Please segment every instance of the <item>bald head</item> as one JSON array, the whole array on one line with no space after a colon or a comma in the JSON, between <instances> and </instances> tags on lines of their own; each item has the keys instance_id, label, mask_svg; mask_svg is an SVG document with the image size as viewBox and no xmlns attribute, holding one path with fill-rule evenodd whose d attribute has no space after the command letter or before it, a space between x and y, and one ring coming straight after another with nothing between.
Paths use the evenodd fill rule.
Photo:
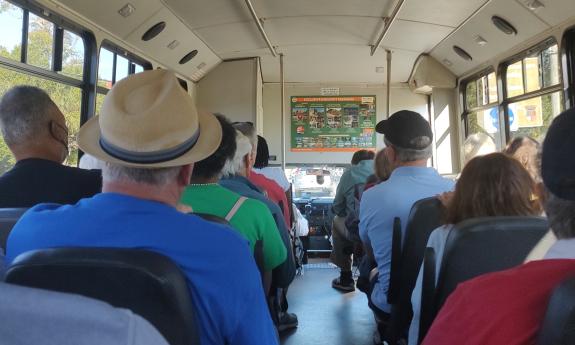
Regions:
<instances>
[{"instance_id":1,"label":"bald head","mask_svg":"<svg viewBox=\"0 0 575 345\"><path fill-rule=\"evenodd\" d=\"M62 162L67 155L67 129L64 116L46 92L38 88L30 86L17 86L6 92L0 101L0 129L4 140L18 160L26 158L43 158Z\"/></svg>"}]
</instances>

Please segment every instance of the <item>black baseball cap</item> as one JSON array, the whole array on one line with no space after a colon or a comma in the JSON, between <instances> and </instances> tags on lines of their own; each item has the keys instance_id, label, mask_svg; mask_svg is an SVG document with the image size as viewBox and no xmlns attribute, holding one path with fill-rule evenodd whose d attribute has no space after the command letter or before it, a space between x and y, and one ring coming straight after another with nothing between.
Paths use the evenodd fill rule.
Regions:
<instances>
[{"instance_id":1,"label":"black baseball cap","mask_svg":"<svg viewBox=\"0 0 575 345\"><path fill-rule=\"evenodd\" d=\"M380 121L376 126L376 131L384 135L386 140L392 144L402 148L419 150L424 149L430 145L432 141L433 135L430 125L419 113L407 110L402 110L393 114L386 120ZM428 144L423 147L414 142L414 138L425 137L429 138Z\"/></svg>"},{"instance_id":2,"label":"black baseball cap","mask_svg":"<svg viewBox=\"0 0 575 345\"><path fill-rule=\"evenodd\" d=\"M549 191L559 198L569 200L575 201L575 108L564 112L555 118L548 130L543 144L542 161L542 176L544 184Z\"/></svg>"}]
</instances>

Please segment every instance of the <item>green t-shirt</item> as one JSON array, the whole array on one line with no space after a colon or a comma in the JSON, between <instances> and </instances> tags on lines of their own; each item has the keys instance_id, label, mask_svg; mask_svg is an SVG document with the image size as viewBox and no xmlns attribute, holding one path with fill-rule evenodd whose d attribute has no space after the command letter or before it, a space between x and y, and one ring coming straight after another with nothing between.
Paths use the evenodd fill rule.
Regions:
<instances>
[{"instance_id":1,"label":"green t-shirt","mask_svg":"<svg viewBox=\"0 0 575 345\"><path fill-rule=\"evenodd\" d=\"M247 198L230 221L231 226L240 233L249 241L252 252L253 253L255 242L262 239L264 246L263 251L266 270L271 270L284 262L287 257L287 251L278 230L273 217L267 206L258 200L248 199ZM227 215L237 201L242 196L217 184L205 184L201 185L191 185L186 188L179 203L192 207L193 212L211 214L223 218Z\"/></svg>"}]
</instances>

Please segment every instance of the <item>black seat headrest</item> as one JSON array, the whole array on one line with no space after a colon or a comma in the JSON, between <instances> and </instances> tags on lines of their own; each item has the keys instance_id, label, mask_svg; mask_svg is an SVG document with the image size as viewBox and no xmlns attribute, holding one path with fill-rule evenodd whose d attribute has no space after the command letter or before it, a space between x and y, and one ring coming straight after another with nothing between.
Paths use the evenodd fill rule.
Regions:
<instances>
[{"instance_id":1,"label":"black seat headrest","mask_svg":"<svg viewBox=\"0 0 575 345\"><path fill-rule=\"evenodd\" d=\"M79 294L107 302L116 307L127 308L148 320L168 341L171 345L182 344L198 344L199 340L197 322L186 279L177 265L165 256L155 252L135 249L91 248L57 248L33 251L22 254L16 258L6 272L5 282L26 286L62 292Z\"/></svg>"}]
</instances>

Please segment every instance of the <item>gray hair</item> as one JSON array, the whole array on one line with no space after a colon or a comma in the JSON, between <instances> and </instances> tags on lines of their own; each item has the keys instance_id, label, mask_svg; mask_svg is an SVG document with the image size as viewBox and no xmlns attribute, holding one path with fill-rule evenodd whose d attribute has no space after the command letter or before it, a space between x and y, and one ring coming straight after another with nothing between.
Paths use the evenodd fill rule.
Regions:
<instances>
[{"instance_id":1,"label":"gray hair","mask_svg":"<svg viewBox=\"0 0 575 345\"><path fill-rule=\"evenodd\" d=\"M558 239L564 239L575 238L575 201L568 200L557 197L552 192L548 192L547 199L544 206L549 223L549 225L552 231Z\"/></svg>"},{"instance_id":2,"label":"gray hair","mask_svg":"<svg viewBox=\"0 0 575 345\"><path fill-rule=\"evenodd\" d=\"M224 167L222 170L222 177L228 177L236 175L240 170L245 167L244 157L252 151L252 146L249 139L238 130L236 130L236 150L234 156L226 162Z\"/></svg>"},{"instance_id":3,"label":"gray hair","mask_svg":"<svg viewBox=\"0 0 575 345\"><path fill-rule=\"evenodd\" d=\"M252 150L257 150L257 145L258 141L257 134L255 127L252 123L248 122L241 122L233 124L235 129L236 129L249 139L250 142L252 147Z\"/></svg>"},{"instance_id":4,"label":"gray hair","mask_svg":"<svg viewBox=\"0 0 575 345\"><path fill-rule=\"evenodd\" d=\"M58 108L45 91L36 87L30 86L16 86L6 92L0 101L0 128L3 138L8 145L17 145L35 139L42 131L46 131L51 118L50 113Z\"/></svg>"},{"instance_id":5,"label":"gray hair","mask_svg":"<svg viewBox=\"0 0 575 345\"><path fill-rule=\"evenodd\" d=\"M395 145L384 139L385 145L393 147L396 153L397 159L401 162L408 162L421 160L430 158L432 155L432 146L429 137L418 137L411 140L411 142L414 146L425 147L422 149L411 149L399 147Z\"/></svg>"},{"instance_id":6,"label":"gray hair","mask_svg":"<svg viewBox=\"0 0 575 345\"><path fill-rule=\"evenodd\" d=\"M180 171L181 167L157 168L148 169L142 168L137 168L122 166L117 164L106 162L102 171L103 179L107 181L128 182L134 182L147 184L157 186L162 186L174 181L177 177Z\"/></svg>"}]
</instances>

